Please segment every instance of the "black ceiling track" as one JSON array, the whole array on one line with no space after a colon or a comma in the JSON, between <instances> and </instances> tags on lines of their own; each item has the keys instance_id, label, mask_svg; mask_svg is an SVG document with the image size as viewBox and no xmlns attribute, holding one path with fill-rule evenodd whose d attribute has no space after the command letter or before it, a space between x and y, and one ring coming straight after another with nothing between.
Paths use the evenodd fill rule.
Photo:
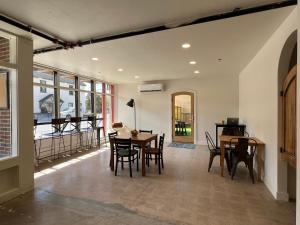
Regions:
<instances>
[{"instance_id":1,"label":"black ceiling track","mask_svg":"<svg viewBox=\"0 0 300 225\"><path fill-rule=\"evenodd\" d=\"M56 45L48 47L34 50L34 54L38 54L43 53L65 49L68 49L76 47L81 47L87 45L108 41L140 35L157 32L176 28L189 26L204 23L225 19L231 18L239 16L261 12L276 9L290 6L297 5L297 0L287 0L255 7L242 9L236 8L232 11L228 12L205 17L200 18L188 23L186 23L173 27L169 27L164 25L133 31L103 37L93 38L86 40L75 42L70 42L60 39L55 38L55 36L47 34L29 26L10 18L0 14L0 20L16 27L34 34L38 36L46 39L54 43Z\"/></svg>"}]
</instances>

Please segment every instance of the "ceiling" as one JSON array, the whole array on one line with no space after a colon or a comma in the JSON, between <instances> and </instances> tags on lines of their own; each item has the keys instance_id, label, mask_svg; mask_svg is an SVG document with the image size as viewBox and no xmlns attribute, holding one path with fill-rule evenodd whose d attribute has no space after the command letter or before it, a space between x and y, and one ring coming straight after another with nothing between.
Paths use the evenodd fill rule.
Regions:
<instances>
[{"instance_id":1,"label":"ceiling","mask_svg":"<svg viewBox=\"0 0 300 225\"><path fill-rule=\"evenodd\" d=\"M33 61L60 68L81 74L85 74L116 83L158 80L175 79L217 75L222 76L237 75L249 62L291 11L292 7L280 9L213 22L165 31L121 39L87 46L66 51L58 51L35 55ZM182 49L181 45L186 42L191 43L191 48L187 49ZM194 60L198 63L194 65L188 64L190 60ZM97 57L99 61L92 61L91 57ZM118 68L122 68L124 72L117 72ZM194 74L194 70L199 70L200 74ZM134 79L134 76L139 76L139 79Z\"/></svg>"},{"instance_id":2,"label":"ceiling","mask_svg":"<svg viewBox=\"0 0 300 225\"><path fill-rule=\"evenodd\" d=\"M294 7L288 7L279 9L207 23L180 28L90 45L85 47L34 55L34 61L73 72L98 78L117 83L128 82L137 82L154 80L177 79L189 77L214 76L212 75L225 76L238 74L252 58L276 29L290 13ZM135 30L165 24L171 26L209 15L230 11L237 7L244 8L275 2L268 0L216 0L212 1L196 0L189 0L185 1L179 0L154 0L150 1L130 0L119 1L115 0L91 0L87 1L57 0L48 1L32 0L0 0L2 13L68 41L75 41ZM30 36L34 41L34 49L52 45L50 42L0 22L0 27L21 35ZM188 42L193 46L189 49L182 49L180 44ZM198 61L196 65L188 65L190 60ZM91 57L98 57L99 61L92 61ZM199 70L201 74L195 75L193 70ZM118 72L117 68L123 68L124 72ZM133 77L139 75L139 80Z\"/></svg>"}]
</instances>

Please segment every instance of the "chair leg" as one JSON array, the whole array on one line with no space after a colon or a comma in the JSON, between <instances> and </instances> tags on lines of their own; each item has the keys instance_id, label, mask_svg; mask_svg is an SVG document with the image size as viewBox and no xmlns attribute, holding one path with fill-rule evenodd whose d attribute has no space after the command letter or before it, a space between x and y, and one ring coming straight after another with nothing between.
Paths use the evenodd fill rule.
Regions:
<instances>
[{"instance_id":1,"label":"chair leg","mask_svg":"<svg viewBox=\"0 0 300 225\"><path fill-rule=\"evenodd\" d=\"M225 157L227 168L230 175L231 172L231 164L228 153L225 153Z\"/></svg>"},{"instance_id":2,"label":"chair leg","mask_svg":"<svg viewBox=\"0 0 300 225\"><path fill-rule=\"evenodd\" d=\"M234 160L233 159L232 166L233 164L231 171L231 178L233 181L233 178L235 175L238 163L238 161Z\"/></svg>"},{"instance_id":3,"label":"chair leg","mask_svg":"<svg viewBox=\"0 0 300 225\"><path fill-rule=\"evenodd\" d=\"M132 177L132 171L131 160L131 156L127 157L129 158L129 165L130 173L130 177Z\"/></svg>"},{"instance_id":4,"label":"chair leg","mask_svg":"<svg viewBox=\"0 0 300 225\"><path fill-rule=\"evenodd\" d=\"M118 155L116 155L116 161L115 172L115 176L117 176L117 172L119 159Z\"/></svg>"},{"instance_id":5,"label":"chair leg","mask_svg":"<svg viewBox=\"0 0 300 225\"><path fill-rule=\"evenodd\" d=\"M155 164L157 164L157 159L158 161L156 153L155 156Z\"/></svg>"},{"instance_id":6,"label":"chair leg","mask_svg":"<svg viewBox=\"0 0 300 225\"><path fill-rule=\"evenodd\" d=\"M161 159L159 156L158 158L156 154L156 159L158 160L158 164L159 174L161 174Z\"/></svg>"},{"instance_id":7,"label":"chair leg","mask_svg":"<svg viewBox=\"0 0 300 225\"><path fill-rule=\"evenodd\" d=\"M253 161L251 158L248 163L248 169L250 174L251 180L252 178L252 182L254 185L254 180L253 165Z\"/></svg>"},{"instance_id":8,"label":"chair leg","mask_svg":"<svg viewBox=\"0 0 300 225\"><path fill-rule=\"evenodd\" d=\"M164 164L163 157L163 153L161 153L161 156L159 157L161 157L162 169L164 169Z\"/></svg>"},{"instance_id":9,"label":"chair leg","mask_svg":"<svg viewBox=\"0 0 300 225\"><path fill-rule=\"evenodd\" d=\"M139 164L138 155L137 158L137 171L139 171Z\"/></svg>"},{"instance_id":10,"label":"chair leg","mask_svg":"<svg viewBox=\"0 0 300 225\"><path fill-rule=\"evenodd\" d=\"M121 165L122 171L124 168L124 161L122 156L121 158Z\"/></svg>"},{"instance_id":11,"label":"chair leg","mask_svg":"<svg viewBox=\"0 0 300 225\"><path fill-rule=\"evenodd\" d=\"M215 154L211 153L210 154L210 158L208 168L208 172L210 172L210 171L214 157L215 157Z\"/></svg>"}]
</instances>

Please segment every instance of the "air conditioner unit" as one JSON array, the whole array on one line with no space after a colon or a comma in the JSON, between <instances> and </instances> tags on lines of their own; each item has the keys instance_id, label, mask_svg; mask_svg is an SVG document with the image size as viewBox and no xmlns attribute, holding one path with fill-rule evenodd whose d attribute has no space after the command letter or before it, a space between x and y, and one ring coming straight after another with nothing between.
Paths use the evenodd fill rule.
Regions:
<instances>
[{"instance_id":1,"label":"air conditioner unit","mask_svg":"<svg viewBox=\"0 0 300 225\"><path fill-rule=\"evenodd\" d=\"M156 92L163 91L163 84L159 83L157 84L143 84L138 86L139 93L140 92Z\"/></svg>"}]
</instances>

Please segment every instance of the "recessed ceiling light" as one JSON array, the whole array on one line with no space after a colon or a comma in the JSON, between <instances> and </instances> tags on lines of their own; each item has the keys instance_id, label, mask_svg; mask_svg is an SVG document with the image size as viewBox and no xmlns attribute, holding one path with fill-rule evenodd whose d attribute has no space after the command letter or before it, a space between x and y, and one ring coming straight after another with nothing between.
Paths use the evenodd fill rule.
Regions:
<instances>
[{"instance_id":1,"label":"recessed ceiling light","mask_svg":"<svg viewBox=\"0 0 300 225\"><path fill-rule=\"evenodd\" d=\"M119 72L123 72L123 69L121 68L118 69Z\"/></svg>"},{"instance_id":2,"label":"recessed ceiling light","mask_svg":"<svg viewBox=\"0 0 300 225\"><path fill-rule=\"evenodd\" d=\"M198 62L195 61L190 61L189 64L194 65Z\"/></svg>"},{"instance_id":3,"label":"recessed ceiling light","mask_svg":"<svg viewBox=\"0 0 300 225\"><path fill-rule=\"evenodd\" d=\"M182 48L186 49L191 47L192 46L188 43L184 43L183 45L182 43Z\"/></svg>"},{"instance_id":4,"label":"recessed ceiling light","mask_svg":"<svg viewBox=\"0 0 300 225\"><path fill-rule=\"evenodd\" d=\"M222 58L219 58L218 60L219 62L222 61Z\"/></svg>"},{"instance_id":5,"label":"recessed ceiling light","mask_svg":"<svg viewBox=\"0 0 300 225\"><path fill-rule=\"evenodd\" d=\"M136 79L140 78L140 77L136 75L136 76L133 77Z\"/></svg>"},{"instance_id":6,"label":"recessed ceiling light","mask_svg":"<svg viewBox=\"0 0 300 225\"><path fill-rule=\"evenodd\" d=\"M194 71L195 74L199 74L200 73L199 70Z\"/></svg>"},{"instance_id":7,"label":"recessed ceiling light","mask_svg":"<svg viewBox=\"0 0 300 225\"><path fill-rule=\"evenodd\" d=\"M92 60L94 61L98 61L98 58L97 57L93 57Z\"/></svg>"}]
</instances>

